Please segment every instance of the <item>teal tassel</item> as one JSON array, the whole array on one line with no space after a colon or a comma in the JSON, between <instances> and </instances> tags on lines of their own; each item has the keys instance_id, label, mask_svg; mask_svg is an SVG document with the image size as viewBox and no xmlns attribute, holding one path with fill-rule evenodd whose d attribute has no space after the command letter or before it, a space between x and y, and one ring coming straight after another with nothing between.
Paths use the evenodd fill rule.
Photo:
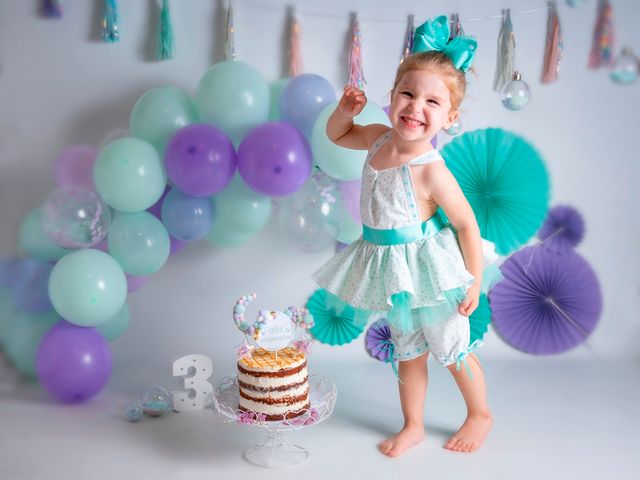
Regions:
<instances>
[{"instance_id":1,"label":"teal tassel","mask_svg":"<svg viewBox=\"0 0 640 480\"><path fill-rule=\"evenodd\" d=\"M103 41L106 43L114 43L119 41L118 16L117 0L104 0L105 7L102 28L103 26Z\"/></svg>"},{"instance_id":2,"label":"teal tassel","mask_svg":"<svg viewBox=\"0 0 640 480\"><path fill-rule=\"evenodd\" d=\"M158 46L157 57L158 60L166 60L173 59L175 55L175 51L174 36L171 22L169 4L169 0L163 0L160 18L160 34Z\"/></svg>"}]
</instances>

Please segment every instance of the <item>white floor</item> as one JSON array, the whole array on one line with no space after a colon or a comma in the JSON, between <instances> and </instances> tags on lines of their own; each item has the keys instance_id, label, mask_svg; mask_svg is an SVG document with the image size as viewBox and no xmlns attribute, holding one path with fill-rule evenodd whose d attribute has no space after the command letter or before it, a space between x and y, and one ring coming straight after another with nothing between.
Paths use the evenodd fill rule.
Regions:
<instances>
[{"instance_id":1,"label":"white floor","mask_svg":"<svg viewBox=\"0 0 640 480\"><path fill-rule=\"evenodd\" d=\"M428 436L425 442L397 459L384 458L376 449L377 443L400 427L401 417L394 377L389 367L365 358L360 363L350 364L324 362L315 366L315 373L331 378L339 390L334 415L322 424L289 434L289 439L312 452L307 462L289 469L267 470L245 463L241 452L264 439L265 431L223 422L213 410L170 415L157 419L145 418L135 425L124 420L124 405L131 400L134 389L124 378L114 378L105 392L89 403L75 406L53 404L36 385L17 384L4 372L0 401L0 480L75 479L233 479L238 478L373 479L575 479L634 478L640 467L640 364L636 362L602 364L570 361L557 358L536 358L514 362L483 360L489 386L490 402L495 418L494 430L481 450L470 455L450 452L440 447L464 419L464 404L449 373L430 361L430 379L425 418Z\"/></svg>"}]
</instances>

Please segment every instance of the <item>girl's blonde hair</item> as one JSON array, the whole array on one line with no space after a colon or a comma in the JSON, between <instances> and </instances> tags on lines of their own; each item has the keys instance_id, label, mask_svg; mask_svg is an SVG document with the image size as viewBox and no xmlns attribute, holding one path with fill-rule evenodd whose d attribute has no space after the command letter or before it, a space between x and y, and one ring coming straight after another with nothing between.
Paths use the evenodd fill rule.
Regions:
<instances>
[{"instance_id":1,"label":"girl's blonde hair","mask_svg":"<svg viewBox=\"0 0 640 480\"><path fill-rule=\"evenodd\" d=\"M435 70L442 75L444 81L450 92L451 110L457 110L459 107L465 95L466 89L466 81L465 74L461 71L456 69L449 57L442 52L432 51L427 52L418 52L410 55L399 65L394 82L393 88L391 92L391 97L403 75L408 71L424 69L431 69Z\"/></svg>"}]
</instances>

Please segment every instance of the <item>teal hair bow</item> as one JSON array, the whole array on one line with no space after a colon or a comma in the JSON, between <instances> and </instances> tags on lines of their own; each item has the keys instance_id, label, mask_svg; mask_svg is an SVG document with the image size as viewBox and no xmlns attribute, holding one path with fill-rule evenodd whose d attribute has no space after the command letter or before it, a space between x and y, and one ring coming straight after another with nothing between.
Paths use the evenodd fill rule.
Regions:
<instances>
[{"instance_id":1,"label":"teal hair bow","mask_svg":"<svg viewBox=\"0 0 640 480\"><path fill-rule=\"evenodd\" d=\"M451 59L454 66L465 73L470 67L477 48L477 42L470 37L464 36L457 36L449 41L450 33L449 25L447 17L443 15L431 21L428 21L418 27L415 32L412 53L420 52L437 51L442 52Z\"/></svg>"}]
</instances>

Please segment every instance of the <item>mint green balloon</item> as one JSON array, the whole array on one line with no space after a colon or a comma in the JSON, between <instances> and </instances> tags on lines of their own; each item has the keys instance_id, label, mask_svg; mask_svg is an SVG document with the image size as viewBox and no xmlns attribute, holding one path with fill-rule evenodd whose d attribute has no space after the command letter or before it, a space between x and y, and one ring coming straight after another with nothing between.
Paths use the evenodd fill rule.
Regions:
<instances>
[{"instance_id":1,"label":"mint green balloon","mask_svg":"<svg viewBox=\"0 0 640 480\"><path fill-rule=\"evenodd\" d=\"M156 149L146 141L130 137L117 140L109 144L99 153L94 166L93 176L96 189L105 202L116 210L127 212L135 212L144 210L151 206L161 197L166 185L166 176Z\"/></svg>"},{"instance_id":2,"label":"mint green balloon","mask_svg":"<svg viewBox=\"0 0 640 480\"><path fill-rule=\"evenodd\" d=\"M337 232L336 239L340 242L347 244L351 243L358 239L362 235L363 231L362 224L357 222L348 212L346 208L342 207L343 210L342 215L342 222Z\"/></svg>"},{"instance_id":3,"label":"mint green balloon","mask_svg":"<svg viewBox=\"0 0 640 480\"><path fill-rule=\"evenodd\" d=\"M130 127L131 135L144 140L155 146L159 151L163 152L170 137L177 131L183 127L194 123L198 123L199 119L195 104L191 97L181 90L175 87L162 87L149 90L141 96L133 107L130 119Z\"/></svg>"},{"instance_id":4,"label":"mint green balloon","mask_svg":"<svg viewBox=\"0 0 640 480\"><path fill-rule=\"evenodd\" d=\"M10 323L16 311L16 307L11 295L6 288L0 287L0 347L4 346L6 337Z\"/></svg>"},{"instance_id":5,"label":"mint green balloon","mask_svg":"<svg viewBox=\"0 0 640 480\"><path fill-rule=\"evenodd\" d=\"M270 104L269 121L276 121L280 120L280 98L282 93L289 81L288 77L283 79L279 79L275 81L270 83Z\"/></svg>"},{"instance_id":6,"label":"mint green balloon","mask_svg":"<svg viewBox=\"0 0 640 480\"><path fill-rule=\"evenodd\" d=\"M113 317L95 327L108 341L112 341L120 337L127 329L130 321L130 313L128 305L125 303L120 311Z\"/></svg>"},{"instance_id":7,"label":"mint green balloon","mask_svg":"<svg viewBox=\"0 0 640 480\"><path fill-rule=\"evenodd\" d=\"M204 122L211 124L224 132L237 147L247 132L262 123L267 121L269 114L270 102L269 85L261 74L253 67L245 63L237 61L224 61L216 64L209 68L200 80L195 97L196 104L201 118Z\"/></svg>"},{"instance_id":8,"label":"mint green balloon","mask_svg":"<svg viewBox=\"0 0 640 480\"><path fill-rule=\"evenodd\" d=\"M326 127L328 119L335 109L339 102L334 102L326 107L319 115L312 129L310 141L315 162L327 175L342 181L349 181L361 178L363 169L367 154L367 150L355 150L341 147L333 143L326 135ZM381 107L369 100L361 113L354 118L354 122L359 125L378 124L391 125L388 116Z\"/></svg>"},{"instance_id":9,"label":"mint green balloon","mask_svg":"<svg viewBox=\"0 0 640 480\"><path fill-rule=\"evenodd\" d=\"M118 313L124 304L127 293L127 282L124 272L116 260L105 252L94 249L82 249L69 254L64 257L54 266L49 279L49 295L54 308L63 319L80 326L95 326L106 321Z\"/></svg>"},{"instance_id":10,"label":"mint green balloon","mask_svg":"<svg viewBox=\"0 0 640 480\"><path fill-rule=\"evenodd\" d=\"M19 311L12 319L7 332L5 346L7 356L13 365L23 374L34 379L37 375L36 368L36 360L38 348L45 334L61 319L55 311L51 310L43 313L30 313Z\"/></svg>"},{"instance_id":11,"label":"mint green balloon","mask_svg":"<svg viewBox=\"0 0 640 480\"><path fill-rule=\"evenodd\" d=\"M236 174L228 186L223 190L212 198L216 218L223 224L231 229L236 233L254 234L264 226L269 219L271 211L271 198L258 194L245 184L239 174Z\"/></svg>"},{"instance_id":12,"label":"mint green balloon","mask_svg":"<svg viewBox=\"0 0 640 480\"><path fill-rule=\"evenodd\" d=\"M245 244L252 239L256 235L252 233L235 232L233 228L218 220L214 219L212 223L211 228L205 238L212 246L227 247L236 247Z\"/></svg>"},{"instance_id":13,"label":"mint green balloon","mask_svg":"<svg viewBox=\"0 0 640 480\"><path fill-rule=\"evenodd\" d=\"M145 212L127 213L118 212L112 221L108 235L108 242L109 252L120 265L125 272L133 275L144 276L152 274L159 270L166 262L170 253L170 237L164 225L152 213Z\"/></svg>"},{"instance_id":14,"label":"mint green balloon","mask_svg":"<svg viewBox=\"0 0 640 480\"><path fill-rule=\"evenodd\" d=\"M24 218L20 228L18 242L18 248L20 253L44 261L57 261L71 251L64 249L53 243L45 233L42 222L42 208L37 208L30 211Z\"/></svg>"}]
</instances>

